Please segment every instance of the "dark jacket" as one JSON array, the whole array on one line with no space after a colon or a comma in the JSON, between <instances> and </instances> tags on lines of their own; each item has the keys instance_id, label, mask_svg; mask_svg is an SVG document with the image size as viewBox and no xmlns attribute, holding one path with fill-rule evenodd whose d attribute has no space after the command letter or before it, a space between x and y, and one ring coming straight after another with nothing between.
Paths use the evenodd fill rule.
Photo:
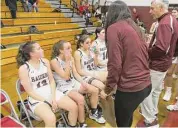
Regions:
<instances>
[{"instance_id":1,"label":"dark jacket","mask_svg":"<svg viewBox=\"0 0 178 128\"><path fill-rule=\"evenodd\" d=\"M17 0L5 0L6 6L8 6L10 10L17 10Z\"/></svg>"},{"instance_id":2,"label":"dark jacket","mask_svg":"<svg viewBox=\"0 0 178 128\"><path fill-rule=\"evenodd\" d=\"M178 39L177 41L175 50L174 57L178 57ZM177 20L178 22L178 18L176 18Z\"/></svg>"}]
</instances>

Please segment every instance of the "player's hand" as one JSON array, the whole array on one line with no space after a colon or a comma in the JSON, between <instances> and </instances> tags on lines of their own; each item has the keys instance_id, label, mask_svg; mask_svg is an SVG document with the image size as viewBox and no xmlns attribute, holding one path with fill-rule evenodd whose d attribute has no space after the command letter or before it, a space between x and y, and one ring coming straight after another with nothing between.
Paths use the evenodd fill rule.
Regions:
<instances>
[{"instance_id":1,"label":"player's hand","mask_svg":"<svg viewBox=\"0 0 178 128\"><path fill-rule=\"evenodd\" d=\"M88 84L85 82L81 82L81 85L86 92L87 88Z\"/></svg>"},{"instance_id":2,"label":"player's hand","mask_svg":"<svg viewBox=\"0 0 178 128\"><path fill-rule=\"evenodd\" d=\"M57 109L58 108L57 103L55 99L53 99L51 103L53 112L55 112Z\"/></svg>"},{"instance_id":3,"label":"player's hand","mask_svg":"<svg viewBox=\"0 0 178 128\"><path fill-rule=\"evenodd\" d=\"M100 97L105 100L106 100L107 95L104 91L103 89L100 93Z\"/></svg>"},{"instance_id":4,"label":"player's hand","mask_svg":"<svg viewBox=\"0 0 178 128\"><path fill-rule=\"evenodd\" d=\"M65 51L64 52L64 56L66 61L70 61L72 58L71 52L67 50Z\"/></svg>"}]
</instances>

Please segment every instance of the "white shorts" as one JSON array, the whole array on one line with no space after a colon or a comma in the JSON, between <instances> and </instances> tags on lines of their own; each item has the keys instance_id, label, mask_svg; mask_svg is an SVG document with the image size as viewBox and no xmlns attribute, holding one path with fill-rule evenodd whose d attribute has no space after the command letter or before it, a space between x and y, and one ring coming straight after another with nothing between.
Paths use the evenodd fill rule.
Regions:
<instances>
[{"instance_id":1,"label":"white shorts","mask_svg":"<svg viewBox=\"0 0 178 128\"><path fill-rule=\"evenodd\" d=\"M172 60L172 64L178 64L178 57L173 57Z\"/></svg>"},{"instance_id":2,"label":"white shorts","mask_svg":"<svg viewBox=\"0 0 178 128\"><path fill-rule=\"evenodd\" d=\"M72 90L79 91L81 86L81 83L74 79L73 79L71 83L65 83L67 84L59 88L56 89L60 91L65 95L66 95ZM58 87L59 87L59 86L58 85ZM64 88L64 86L65 86L65 87Z\"/></svg>"},{"instance_id":3,"label":"white shorts","mask_svg":"<svg viewBox=\"0 0 178 128\"><path fill-rule=\"evenodd\" d=\"M92 77L100 81L106 81L107 73L109 72L102 70L99 71L95 70L91 70L93 71L85 71L87 72L93 75L92 76ZM89 84L91 84L90 82Z\"/></svg>"},{"instance_id":4,"label":"white shorts","mask_svg":"<svg viewBox=\"0 0 178 128\"><path fill-rule=\"evenodd\" d=\"M30 117L31 116L35 119L40 121L41 119L37 116L36 116L34 112L36 107L42 103L45 103L42 101L34 100L33 98L29 97L28 100L29 101L28 104L31 111L32 112L28 111L30 113ZM57 101L61 99L64 95L64 94L56 89L56 97L55 95L56 101ZM46 100L50 101L51 99L51 95L50 97L46 99Z\"/></svg>"}]
</instances>

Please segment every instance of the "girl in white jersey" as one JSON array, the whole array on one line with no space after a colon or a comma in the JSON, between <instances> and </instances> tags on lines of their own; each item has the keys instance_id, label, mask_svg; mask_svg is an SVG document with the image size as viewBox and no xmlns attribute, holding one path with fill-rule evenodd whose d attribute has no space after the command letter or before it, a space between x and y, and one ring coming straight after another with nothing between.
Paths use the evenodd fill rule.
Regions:
<instances>
[{"instance_id":1,"label":"girl in white jersey","mask_svg":"<svg viewBox=\"0 0 178 128\"><path fill-rule=\"evenodd\" d=\"M75 104L71 103L69 98L64 96L62 92L56 90L56 86L53 77L50 67L49 61L46 59L44 59L43 51L38 43L34 42L27 42L19 47L19 49L18 54L16 58L19 69L19 75L20 81L28 95L29 106L34 114L35 114L35 116L41 119L45 122L45 127L55 127L56 123L56 118L54 113L53 113L58 107L67 110L69 110L69 114L70 116L69 121L70 125L76 125L78 112L77 114Z\"/></svg>"},{"instance_id":2,"label":"girl in white jersey","mask_svg":"<svg viewBox=\"0 0 178 128\"><path fill-rule=\"evenodd\" d=\"M77 73L75 66L74 60L72 57L72 52L71 45L69 42L61 40L61 41L58 42L54 44L52 54L51 66L54 72L53 73L55 81L57 85L57 89L61 91L68 96L75 102L77 103L78 107L79 115L78 119L81 124L84 124L85 119L84 108L84 99L82 95L79 93L90 93L91 95L90 99L91 107L91 111L90 118L94 119L95 120L99 123L105 123L105 121L103 117L99 115L98 110L97 112L98 96L99 90L95 87L90 85L83 81L82 77Z\"/></svg>"},{"instance_id":3,"label":"girl in white jersey","mask_svg":"<svg viewBox=\"0 0 178 128\"><path fill-rule=\"evenodd\" d=\"M106 71L97 71L98 59L97 60L98 54L94 54L90 49L91 40L88 35L82 35L79 40L77 44L77 49L74 54L75 63L77 71L83 78L86 82L97 87L101 90L101 97L104 98L106 97L106 95L103 90L105 87L106 86L102 83L106 81L107 73Z\"/></svg>"},{"instance_id":4,"label":"girl in white jersey","mask_svg":"<svg viewBox=\"0 0 178 128\"><path fill-rule=\"evenodd\" d=\"M96 33L96 38L93 42L91 46L92 51L94 52L98 52L98 64L97 69L100 71L107 71L107 64L108 60L107 53L107 48L105 42L105 32L104 28L100 27L98 27L97 29L96 27L95 35Z\"/></svg>"}]
</instances>

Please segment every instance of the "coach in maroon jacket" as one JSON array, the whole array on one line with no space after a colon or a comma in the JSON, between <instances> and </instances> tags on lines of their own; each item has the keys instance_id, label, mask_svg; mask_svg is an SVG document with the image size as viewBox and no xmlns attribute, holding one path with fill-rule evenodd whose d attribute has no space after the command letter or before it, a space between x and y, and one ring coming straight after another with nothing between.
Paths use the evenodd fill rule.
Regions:
<instances>
[{"instance_id":1,"label":"coach in maroon jacket","mask_svg":"<svg viewBox=\"0 0 178 128\"><path fill-rule=\"evenodd\" d=\"M158 26L155 31L151 40L149 48L150 68L151 79L152 85L152 90L149 96L145 99L141 105L142 116L143 115L145 119L145 126L152 126L159 127L158 120L156 115L158 114L158 107L157 109L160 94L162 89L162 83L164 79L168 69L171 66L172 62L172 58L174 54L175 50L176 43L178 39L178 24L175 18L169 13L168 12L168 1L166 0L155 0L151 2L150 14L151 14L153 18L158 20Z\"/></svg>"},{"instance_id":2,"label":"coach in maroon jacket","mask_svg":"<svg viewBox=\"0 0 178 128\"><path fill-rule=\"evenodd\" d=\"M115 101L115 112L117 124L118 127L130 127L132 124L133 116L133 112L144 99L148 96L151 91L151 84L149 67L148 60L148 49L145 41L141 31L134 21L132 19L130 10L124 2L118 0L112 3L109 8L106 21L106 29L107 35L106 33L107 40L106 40L108 48L108 70L107 85L104 91L108 94L117 86L116 96Z\"/></svg>"}]
</instances>

